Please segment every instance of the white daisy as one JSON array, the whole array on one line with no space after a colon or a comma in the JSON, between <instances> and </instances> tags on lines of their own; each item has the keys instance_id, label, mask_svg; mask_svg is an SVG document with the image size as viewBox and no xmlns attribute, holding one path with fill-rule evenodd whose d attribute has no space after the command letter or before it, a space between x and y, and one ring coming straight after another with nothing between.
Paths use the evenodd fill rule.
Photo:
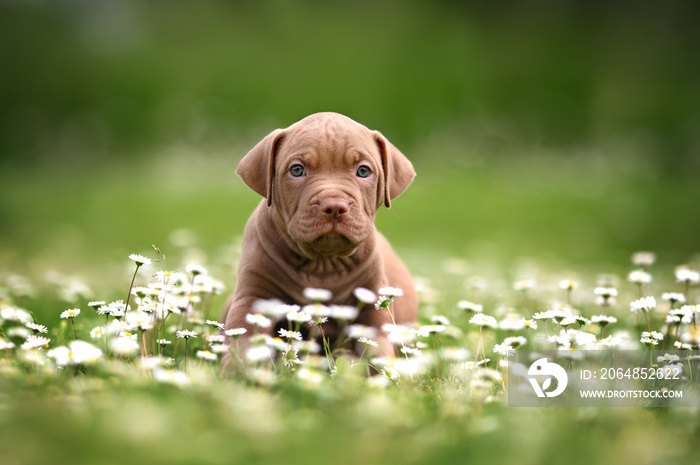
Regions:
<instances>
[{"instance_id":1,"label":"white daisy","mask_svg":"<svg viewBox=\"0 0 700 465\"><path fill-rule=\"evenodd\" d=\"M632 263L639 266L651 266L656 260L656 256L653 252L640 251L642 252L637 252L633 254L632 259Z\"/></svg>"},{"instance_id":2,"label":"white daisy","mask_svg":"<svg viewBox=\"0 0 700 465\"><path fill-rule=\"evenodd\" d=\"M466 311L475 313L479 313L483 311L483 306L479 304L474 303L470 301L462 300L457 303L458 308L459 308Z\"/></svg>"},{"instance_id":3,"label":"white daisy","mask_svg":"<svg viewBox=\"0 0 700 465\"><path fill-rule=\"evenodd\" d=\"M30 322L25 324L25 326L30 329L36 333L48 333L48 329L46 326L37 324L35 323Z\"/></svg>"},{"instance_id":4,"label":"white daisy","mask_svg":"<svg viewBox=\"0 0 700 465\"><path fill-rule=\"evenodd\" d=\"M602 315L595 315L591 317L591 322L599 325L600 326L605 326L609 324L616 323L617 319L616 318L612 316Z\"/></svg>"},{"instance_id":5,"label":"white daisy","mask_svg":"<svg viewBox=\"0 0 700 465\"><path fill-rule=\"evenodd\" d=\"M594 334L582 331L578 331L575 336L575 343L577 347L584 346L588 346L596 343L596 337Z\"/></svg>"},{"instance_id":6,"label":"white daisy","mask_svg":"<svg viewBox=\"0 0 700 465\"><path fill-rule=\"evenodd\" d=\"M294 331L290 331L283 328L280 328L278 332L280 336L285 338L289 340L291 339L295 340L300 341L302 340L302 336L301 332Z\"/></svg>"},{"instance_id":7,"label":"white daisy","mask_svg":"<svg viewBox=\"0 0 700 465\"><path fill-rule=\"evenodd\" d=\"M652 276L647 272L643 270L636 270L631 272L628 276L628 281L639 284L649 284L652 280Z\"/></svg>"},{"instance_id":8,"label":"white daisy","mask_svg":"<svg viewBox=\"0 0 700 465\"><path fill-rule=\"evenodd\" d=\"M93 339L99 338L103 336L104 332L103 327L99 326L94 328L90 331L90 337Z\"/></svg>"},{"instance_id":9,"label":"white daisy","mask_svg":"<svg viewBox=\"0 0 700 465\"><path fill-rule=\"evenodd\" d=\"M0 312L0 319L8 321L12 321L17 322L24 324L32 322L32 316L26 311L22 309L14 307L4 307Z\"/></svg>"},{"instance_id":10,"label":"white daisy","mask_svg":"<svg viewBox=\"0 0 700 465\"><path fill-rule=\"evenodd\" d=\"M504 330L513 331L522 330L525 326L525 319L516 315L512 315L499 322L499 328Z\"/></svg>"},{"instance_id":11,"label":"white daisy","mask_svg":"<svg viewBox=\"0 0 700 465\"><path fill-rule=\"evenodd\" d=\"M247 332L247 328L233 328L225 331L224 330L224 334L233 338L236 339Z\"/></svg>"},{"instance_id":12,"label":"white daisy","mask_svg":"<svg viewBox=\"0 0 700 465\"><path fill-rule=\"evenodd\" d=\"M603 298L606 299L613 297L616 297L618 294L617 289L608 287L598 287L594 289L594 294Z\"/></svg>"},{"instance_id":13,"label":"white daisy","mask_svg":"<svg viewBox=\"0 0 700 465\"><path fill-rule=\"evenodd\" d=\"M213 326L223 331L225 329L225 325L224 324L217 321L211 320L207 320L204 322L208 325Z\"/></svg>"},{"instance_id":14,"label":"white daisy","mask_svg":"<svg viewBox=\"0 0 700 465\"><path fill-rule=\"evenodd\" d=\"M48 352L47 356L54 359L58 366L63 366L71 364L92 364L100 360L102 356L102 350L84 341L77 340L70 343L69 348L65 347L59 347Z\"/></svg>"},{"instance_id":15,"label":"white daisy","mask_svg":"<svg viewBox=\"0 0 700 465\"><path fill-rule=\"evenodd\" d=\"M678 355L666 353L662 356L657 357L657 362L660 363L664 363L666 364L671 363L675 363L680 361L680 357Z\"/></svg>"},{"instance_id":16,"label":"white daisy","mask_svg":"<svg viewBox=\"0 0 700 465\"><path fill-rule=\"evenodd\" d=\"M250 313L263 315L273 320L280 318L290 311L295 307L298 309L298 306L288 306L278 299L259 299L253 303Z\"/></svg>"},{"instance_id":17,"label":"white daisy","mask_svg":"<svg viewBox=\"0 0 700 465\"><path fill-rule=\"evenodd\" d=\"M693 350L692 346L691 344L683 343L680 341L675 341L674 343L674 347L681 350Z\"/></svg>"},{"instance_id":18,"label":"white daisy","mask_svg":"<svg viewBox=\"0 0 700 465\"><path fill-rule=\"evenodd\" d=\"M379 372L391 380L397 380L400 376L400 372L392 367L386 367L382 369Z\"/></svg>"},{"instance_id":19,"label":"white daisy","mask_svg":"<svg viewBox=\"0 0 700 465\"><path fill-rule=\"evenodd\" d=\"M129 337L116 337L111 340L110 345L111 350L115 353L119 355L131 355L137 352L140 347L138 343L134 340Z\"/></svg>"},{"instance_id":20,"label":"white daisy","mask_svg":"<svg viewBox=\"0 0 700 465\"><path fill-rule=\"evenodd\" d=\"M210 347L212 352L216 354L223 354L229 351L229 346L226 344L211 344Z\"/></svg>"},{"instance_id":21,"label":"white daisy","mask_svg":"<svg viewBox=\"0 0 700 465\"><path fill-rule=\"evenodd\" d=\"M128 257L135 262L138 268L139 267L145 265L149 265L153 262L148 258L138 254L132 254Z\"/></svg>"},{"instance_id":22,"label":"white daisy","mask_svg":"<svg viewBox=\"0 0 700 465\"><path fill-rule=\"evenodd\" d=\"M324 289L314 288L306 288L302 291L305 298L313 302L326 302L332 298L332 292L328 290Z\"/></svg>"},{"instance_id":23,"label":"white daisy","mask_svg":"<svg viewBox=\"0 0 700 465\"><path fill-rule=\"evenodd\" d=\"M65 319L73 318L77 317L80 313L80 309L70 309L65 311L60 314L60 318Z\"/></svg>"},{"instance_id":24,"label":"white daisy","mask_svg":"<svg viewBox=\"0 0 700 465\"><path fill-rule=\"evenodd\" d=\"M477 313L472 317L470 318L469 323L477 325L483 327L487 326L493 328L497 328L498 324L497 320L492 316L481 313Z\"/></svg>"},{"instance_id":25,"label":"white daisy","mask_svg":"<svg viewBox=\"0 0 700 465\"><path fill-rule=\"evenodd\" d=\"M375 341L366 337L362 336L357 339L357 342L370 346L374 347L378 347L378 343Z\"/></svg>"},{"instance_id":26,"label":"white daisy","mask_svg":"<svg viewBox=\"0 0 700 465\"><path fill-rule=\"evenodd\" d=\"M599 343L608 347L614 347L619 346L621 342L620 339L615 337L611 335L599 341Z\"/></svg>"},{"instance_id":27,"label":"white daisy","mask_svg":"<svg viewBox=\"0 0 700 465\"><path fill-rule=\"evenodd\" d=\"M634 301L630 302L630 311L633 313L648 312L656 308L656 299L651 296L647 297L643 297Z\"/></svg>"},{"instance_id":28,"label":"white daisy","mask_svg":"<svg viewBox=\"0 0 700 465\"><path fill-rule=\"evenodd\" d=\"M403 296L404 294L403 290L399 288L387 286L388 287L383 287L378 290L378 294L383 296L390 297L396 297Z\"/></svg>"},{"instance_id":29,"label":"white daisy","mask_svg":"<svg viewBox=\"0 0 700 465\"><path fill-rule=\"evenodd\" d=\"M196 338L198 334L197 332L188 330L180 330L176 332L176 337L181 338L187 339L192 338Z\"/></svg>"},{"instance_id":30,"label":"white daisy","mask_svg":"<svg viewBox=\"0 0 700 465\"><path fill-rule=\"evenodd\" d=\"M345 321L354 320L358 315L358 311L356 307L345 305L330 305L330 316L335 319Z\"/></svg>"},{"instance_id":31,"label":"white daisy","mask_svg":"<svg viewBox=\"0 0 700 465\"><path fill-rule=\"evenodd\" d=\"M207 270L202 266L195 264L188 264L186 267L186 272L187 272L195 276L207 274Z\"/></svg>"},{"instance_id":32,"label":"white daisy","mask_svg":"<svg viewBox=\"0 0 700 465\"><path fill-rule=\"evenodd\" d=\"M263 328L271 327L272 323L270 319L259 313L254 314L248 313L245 317L247 323Z\"/></svg>"},{"instance_id":33,"label":"white daisy","mask_svg":"<svg viewBox=\"0 0 700 465\"><path fill-rule=\"evenodd\" d=\"M353 294L357 298L359 302L366 304L374 304L377 299L377 295L372 291L368 289L362 287L354 288Z\"/></svg>"},{"instance_id":34,"label":"white daisy","mask_svg":"<svg viewBox=\"0 0 700 465\"><path fill-rule=\"evenodd\" d=\"M511 352L512 354L513 350L514 349L510 346L504 343L501 344L496 344L493 349L494 353L495 353L502 356L508 357Z\"/></svg>"},{"instance_id":35,"label":"white daisy","mask_svg":"<svg viewBox=\"0 0 700 465\"><path fill-rule=\"evenodd\" d=\"M262 345L258 346L249 347L246 352L246 359L250 362L255 363L264 360L270 360L273 354L273 349L267 345Z\"/></svg>"},{"instance_id":36,"label":"white daisy","mask_svg":"<svg viewBox=\"0 0 700 465\"><path fill-rule=\"evenodd\" d=\"M686 267L678 267L675 271L676 280L679 282L683 282L691 284L696 284L700 283L700 272L690 269Z\"/></svg>"},{"instance_id":37,"label":"white daisy","mask_svg":"<svg viewBox=\"0 0 700 465\"><path fill-rule=\"evenodd\" d=\"M553 318L555 313L551 310L541 312L537 312L533 315L533 319L538 320L548 320Z\"/></svg>"},{"instance_id":38,"label":"white daisy","mask_svg":"<svg viewBox=\"0 0 700 465\"><path fill-rule=\"evenodd\" d=\"M661 332L653 331L649 332L645 331L641 333L641 337L644 338L652 338L659 341L663 340L664 336Z\"/></svg>"},{"instance_id":39,"label":"white daisy","mask_svg":"<svg viewBox=\"0 0 700 465\"><path fill-rule=\"evenodd\" d=\"M428 337L430 334L443 332L448 328L444 325L424 325L419 328L418 333L418 337Z\"/></svg>"},{"instance_id":40,"label":"white daisy","mask_svg":"<svg viewBox=\"0 0 700 465\"><path fill-rule=\"evenodd\" d=\"M24 350L28 350L35 349L47 346L51 339L45 337L33 335L29 335L26 339L26 341L22 344L21 348Z\"/></svg>"},{"instance_id":41,"label":"white daisy","mask_svg":"<svg viewBox=\"0 0 700 465\"><path fill-rule=\"evenodd\" d=\"M503 344L507 345L515 349L516 348L523 346L525 346L527 342L526 338L525 338L521 336L518 336L514 337L509 337L505 339L504 338Z\"/></svg>"},{"instance_id":42,"label":"white daisy","mask_svg":"<svg viewBox=\"0 0 700 465\"><path fill-rule=\"evenodd\" d=\"M196 357L205 360L212 361L216 361L218 356L214 353L208 350L200 350L196 352Z\"/></svg>"},{"instance_id":43,"label":"white daisy","mask_svg":"<svg viewBox=\"0 0 700 465\"><path fill-rule=\"evenodd\" d=\"M630 305L630 309L633 313L637 313L641 311L648 312L656 307L656 300L652 295L647 297L641 298L631 302Z\"/></svg>"},{"instance_id":44,"label":"white daisy","mask_svg":"<svg viewBox=\"0 0 700 465\"><path fill-rule=\"evenodd\" d=\"M441 325L448 326L450 325L450 321L445 317L441 315L435 315L431 316L431 321L435 323Z\"/></svg>"},{"instance_id":45,"label":"white daisy","mask_svg":"<svg viewBox=\"0 0 700 465\"><path fill-rule=\"evenodd\" d=\"M157 381L171 384L179 386L189 385L191 382L185 373L175 370L157 369L153 371L154 379Z\"/></svg>"},{"instance_id":46,"label":"white daisy","mask_svg":"<svg viewBox=\"0 0 700 465\"><path fill-rule=\"evenodd\" d=\"M288 312L285 316L286 319L291 322L297 322L302 323L311 321L311 315L304 311L294 310Z\"/></svg>"},{"instance_id":47,"label":"white daisy","mask_svg":"<svg viewBox=\"0 0 700 465\"><path fill-rule=\"evenodd\" d=\"M354 324L356 325L351 325L346 328L346 332L349 338L356 339L363 337L370 339L376 337L377 333L376 328L359 324Z\"/></svg>"},{"instance_id":48,"label":"white daisy","mask_svg":"<svg viewBox=\"0 0 700 465\"><path fill-rule=\"evenodd\" d=\"M686 301L684 294L680 293L672 293L667 292L662 294L662 299L671 303L671 304L678 303L685 303Z\"/></svg>"},{"instance_id":49,"label":"white daisy","mask_svg":"<svg viewBox=\"0 0 700 465\"><path fill-rule=\"evenodd\" d=\"M396 325L389 323L382 325L381 329L388 334L388 338L393 344L398 345L404 345L412 343L415 339L417 335L417 331L412 328L402 325Z\"/></svg>"}]
</instances>

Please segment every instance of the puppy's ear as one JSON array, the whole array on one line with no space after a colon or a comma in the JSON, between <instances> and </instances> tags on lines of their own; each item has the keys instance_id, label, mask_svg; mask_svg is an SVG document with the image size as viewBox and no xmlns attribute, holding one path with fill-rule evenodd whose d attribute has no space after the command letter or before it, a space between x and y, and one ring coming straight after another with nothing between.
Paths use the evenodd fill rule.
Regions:
<instances>
[{"instance_id":1,"label":"puppy's ear","mask_svg":"<svg viewBox=\"0 0 700 465\"><path fill-rule=\"evenodd\" d=\"M392 144L379 132L373 130L373 134L379 146L382 160L382 165L384 172L384 204L388 209L391 205L391 200L395 198L403 192L411 183L416 174L410 161Z\"/></svg>"},{"instance_id":2,"label":"puppy's ear","mask_svg":"<svg viewBox=\"0 0 700 465\"><path fill-rule=\"evenodd\" d=\"M238 166L236 172L249 187L259 194L267 199L268 207L272 204L272 189L274 177L275 157L278 146L285 134L285 131L278 129L271 133L262 140L242 158Z\"/></svg>"}]
</instances>

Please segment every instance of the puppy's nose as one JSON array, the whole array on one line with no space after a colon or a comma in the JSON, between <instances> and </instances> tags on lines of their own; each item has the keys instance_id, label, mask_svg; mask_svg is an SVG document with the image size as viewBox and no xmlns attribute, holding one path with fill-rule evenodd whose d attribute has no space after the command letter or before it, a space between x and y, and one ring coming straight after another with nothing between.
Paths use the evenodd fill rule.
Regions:
<instances>
[{"instance_id":1,"label":"puppy's nose","mask_svg":"<svg viewBox=\"0 0 700 465\"><path fill-rule=\"evenodd\" d=\"M334 220L338 219L349 211L349 204L345 201L341 199L335 198L330 198L328 199L322 200L319 206L321 212L326 215L330 219Z\"/></svg>"}]
</instances>

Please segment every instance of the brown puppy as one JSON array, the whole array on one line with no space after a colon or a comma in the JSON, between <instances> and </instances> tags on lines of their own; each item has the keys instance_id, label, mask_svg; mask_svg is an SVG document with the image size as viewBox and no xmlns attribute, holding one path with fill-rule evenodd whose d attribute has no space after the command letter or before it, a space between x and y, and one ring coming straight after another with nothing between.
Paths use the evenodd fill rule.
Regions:
<instances>
[{"instance_id":1,"label":"brown puppy","mask_svg":"<svg viewBox=\"0 0 700 465\"><path fill-rule=\"evenodd\" d=\"M342 115L334 113L318 113L307 117L286 129L273 131L254 147L240 162L237 172L248 186L265 198L256 209L246 225L235 293L222 316L226 329L246 327L249 331L236 343L241 356L247 345L247 337L253 332L245 317L258 299L277 299L288 304L305 305L311 303L303 294L304 288L322 288L332 291L332 304L357 305L353 290L362 287L375 291L384 286L399 287L405 294L395 300L391 308L397 323L414 322L417 316L417 300L410 274L384 237L374 228L375 213L383 202L386 207L414 180L415 172L409 160L380 134ZM369 305L362 308L355 322L377 328L380 355L393 356L393 347L380 327L392 321L386 310L378 311ZM332 334L335 326L333 321L324 324L325 335Z\"/></svg>"}]
</instances>

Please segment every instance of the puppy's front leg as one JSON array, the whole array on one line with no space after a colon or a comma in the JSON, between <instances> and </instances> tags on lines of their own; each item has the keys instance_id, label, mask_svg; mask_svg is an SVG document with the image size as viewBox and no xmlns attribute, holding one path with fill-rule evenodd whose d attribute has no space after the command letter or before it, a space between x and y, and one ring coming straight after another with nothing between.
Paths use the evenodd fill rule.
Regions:
<instances>
[{"instance_id":1,"label":"puppy's front leg","mask_svg":"<svg viewBox=\"0 0 700 465\"><path fill-rule=\"evenodd\" d=\"M227 332L232 330L245 329L245 333L235 336L227 335L225 342L229 347L229 351L225 353L222 359L222 374L244 373L246 366L246 353L251 344L251 338L255 335L259 334L270 335L272 330L272 325L266 328L249 323L246 317L250 312L253 307L254 302L259 299L253 297L245 298L234 298L229 303L223 318Z\"/></svg>"}]
</instances>

